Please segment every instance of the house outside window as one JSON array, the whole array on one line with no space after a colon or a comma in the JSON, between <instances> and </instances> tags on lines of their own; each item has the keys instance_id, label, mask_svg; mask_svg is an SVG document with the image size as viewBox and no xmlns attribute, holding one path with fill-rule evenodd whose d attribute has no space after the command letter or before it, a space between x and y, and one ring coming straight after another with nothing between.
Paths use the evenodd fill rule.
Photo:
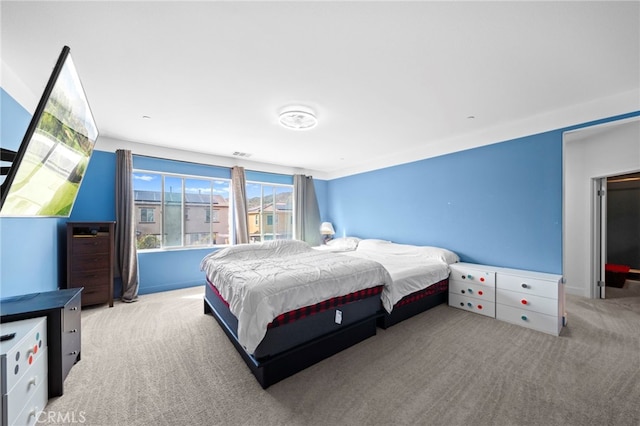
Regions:
<instances>
[{"instance_id":1,"label":"house outside window","mask_svg":"<svg viewBox=\"0 0 640 426\"><path fill-rule=\"evenodd\" d=\"M230 243L230 233L231 223L229 219L230 180L226 179L210 178L141 171L134 171L134 200L137 212L136 233L139 250L151 249L208 246ZM149 221L150 216L153 220Z\"/></svg>"},{"instance_id":2,"label":"house outside window","mask_svg":"<svg viewBox=\"0 0 640 426\"><path fill-rule=\"evenodd\" d=\"M248 182L246 186L247 194L249 234L251 242L260 242L278 239L293 239L293 185L288 185L270 184L258 182Z\"/></svg>"}]
</instances>

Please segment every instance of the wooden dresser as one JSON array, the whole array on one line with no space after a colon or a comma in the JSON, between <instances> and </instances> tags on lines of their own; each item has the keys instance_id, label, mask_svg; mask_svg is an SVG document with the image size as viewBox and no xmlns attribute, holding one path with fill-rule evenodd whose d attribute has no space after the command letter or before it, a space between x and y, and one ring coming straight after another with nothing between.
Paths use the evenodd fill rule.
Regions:
<instances>
[{"instance_id":1,"label":"wooden dresser","mask_svg":"<svg viewBox=\"0 0 640 426\"><path fill-rule=\"evenodd\" d=\"M113 272L114 250L114 222L67 222L67 288L84 288L82 295L82 306L106 303L113 308Z\"/></svg>"}]
</instances>

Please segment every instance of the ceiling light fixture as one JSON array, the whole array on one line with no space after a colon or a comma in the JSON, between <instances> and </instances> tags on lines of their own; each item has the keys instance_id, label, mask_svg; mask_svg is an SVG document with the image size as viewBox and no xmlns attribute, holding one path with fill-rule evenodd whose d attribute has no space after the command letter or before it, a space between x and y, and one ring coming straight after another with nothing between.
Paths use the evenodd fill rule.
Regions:
<instances>
[{"instance_id":1,"label":"ceiling light fixture","mask_svg":"<svg viewBox=\"0 0 640 426\"><path fill-rule=\"evenodd\" d=\"M314 128L318 122L314 112L307 108L299 106L291 106L293 107L288 107L279 114L279 121L282 126L288 129L297 130L308 130Z\"/></svg>"}]
</instances>

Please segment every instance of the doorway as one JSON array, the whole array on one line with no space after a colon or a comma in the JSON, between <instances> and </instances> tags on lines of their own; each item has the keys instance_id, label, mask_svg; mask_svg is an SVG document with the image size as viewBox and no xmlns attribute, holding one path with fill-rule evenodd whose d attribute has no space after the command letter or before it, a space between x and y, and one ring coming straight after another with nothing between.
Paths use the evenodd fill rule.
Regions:
<instances>
[{"instance_id":1,"label":"doorway","mask_svg":"<svg viewBox=\"0 0 640 426\"><path fill-rule=\"evenodd\" d=\"M640 172L595 179L594 185L595 209L593 217L595 221L594 228L597 237L594 245L597 269L596 274L599 278L596 284L598 288L593 292L601 298L615 298L636 297L640 296Z\"/></svg>"},{"instance_id":2,"label":"doorway","mask_svg":"<svg viewBox=\"0 0 640 426\"><path fill-rule=\"evenodd\" d=\"M595 256L599 233L595 229L594 185L590 184L603 177L611 177L640 171L640 117L634 117L583 128L563 132L563 276L565 283L565 292L589 298L599 298L600 287L596 284L602 279L596 271L601 258Z\"/></svg>"}]
</instances>

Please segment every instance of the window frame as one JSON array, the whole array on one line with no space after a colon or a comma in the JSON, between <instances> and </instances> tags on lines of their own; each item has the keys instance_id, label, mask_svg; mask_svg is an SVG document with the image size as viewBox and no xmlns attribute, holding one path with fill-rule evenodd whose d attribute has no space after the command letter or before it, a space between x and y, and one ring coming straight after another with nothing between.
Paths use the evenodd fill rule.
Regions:
<instances>
[{"instance_id":1,"label":"window frame","mask_svg":"<svg viewBox=\"0 0 640 426\"><path fill-rule=\"evenodd\" d=\"M234 244L233 238L235 226L232 213L228 214L228 226L229 232L228 243L224 244L216 243L212 243L204 245L187 245L187 235L185 234L186 222L191 219L184 216L190 207L187 206L185 185L187 180L191 179L209 182L210 190L210 198L209 209L212 220L203 222L208 225L209 238L213 242L218 232L214 230L214 224L223 222L213 220L214 216L219 218L219 212L213 215L214 205L214 186L216 181L222 181L227 182L229 191L227 203L230 213L233 207L232 202L232 182L230 178L198 175L183 173L168 172L138 168L134 168L131 174L148 174L160 177L160 198L158 206L152 208L154 210L154 222L139 222L142 223L157 223L160 219L160 247L145 249L138 249L139 252L165 251L182 250L194 250L226 247ZM165 182L167 177L181 179L181 199L180 214L181 220L180 227L181 237L180 235L181 245L165 245L165 188ZM136 204L134 199L134 208L138 208ZM134 191L136 191L135 186L134 182ZM138 223L136 215L136 224Z\"/></svg>"}]
</instances>

